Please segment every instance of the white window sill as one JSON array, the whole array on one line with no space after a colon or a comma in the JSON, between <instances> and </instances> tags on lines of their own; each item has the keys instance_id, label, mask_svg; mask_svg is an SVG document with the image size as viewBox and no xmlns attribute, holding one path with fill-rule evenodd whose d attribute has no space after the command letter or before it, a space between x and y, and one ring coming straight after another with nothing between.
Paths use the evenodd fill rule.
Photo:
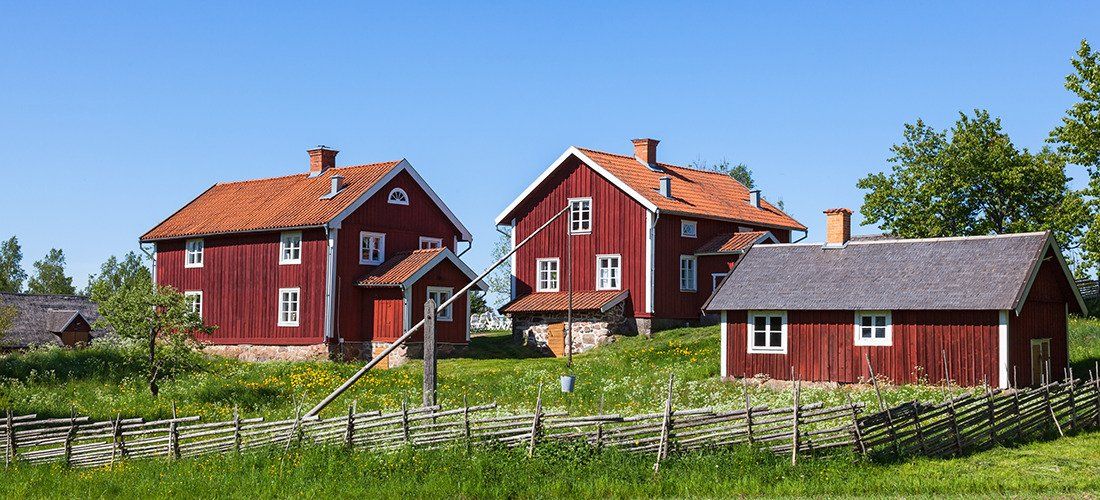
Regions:
<instances>
[{"instance_id":1,"label":"white window sill","mask_svg":"<svg viewBox=\"0 0 1100 500\"><path fill-rule=\"evenodd\" d=\"M276 326L283 327L298 327L300 323L296 322L291 323L287 322L280 322L276 324L278 325Z\"/></svg>"},{"instance_id":2,"label":"white window sill","mask_svg":"<svg viewBox=\"0 0 1100 500\"><path fill-rule=\"evenodd\" d=\"M784 348L750 348L746 351L750 354L787 354L787 350Z\"/></svg>"},{"instance_id":3,"label":"white window sill","mask_svg":"<svg viewBox=\"0 0 1100 500\"><path fill-rule=\"evenodd\" d=\"M878 346L883 347L889 347L893 345L892 340L888 339L880 339L878 340L858 340L854 342L853 346L874 347Z\"/></svg>"},{"instance_id":4,"label":"white window sill","mask_svg":"<svg viewBox=\"0 0 1100 500\"><path fill-rule=\"evenodd\" d=\"M281 261L280 260L279 265L296 265L301 264L301 260L299 259L297 260L291 260Z\"/></svg>"}]
</instances>

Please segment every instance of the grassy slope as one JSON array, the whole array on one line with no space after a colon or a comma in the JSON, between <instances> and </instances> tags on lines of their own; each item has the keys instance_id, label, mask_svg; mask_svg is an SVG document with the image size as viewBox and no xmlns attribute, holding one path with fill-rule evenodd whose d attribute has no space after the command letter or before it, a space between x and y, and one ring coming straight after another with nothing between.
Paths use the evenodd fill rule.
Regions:
<instances>
[{"instance_id":1,"label":"grassy slope","mask_svg":"<svg viewBox=\"0 0 1100 500\"><path fill-rule=\"evenodd\" d=\"M956 460L916 460L899 464L867 464L848 458L816 460L792 469L781 459L741 451L674 458L654 480L651 474L652 459L609 452L592 455L580 450L545 450L543 460L528 460L506 451L483 450L468 458L457 452L381 455L325 450L271 456L215 457L170 464L162 461L132 462L114 471L61 471L46 467L22 467L6 472L0 486L2 496L132 496L175 493L227 496L392 494L482 496L710 496L740 493L783 495L844 494L1041 493L1098 491L1100 435L1095 433L1012 449L999 449ZM286 416L297 403L311 404L356 369L356 365L327 363L283 363L251 364L218 359L164 384L160 400L149 397L137 366L113 351L92 349L81 351L50 350L0 358L0 395L9 397L17 411L67 416L70 404L97 418L111 418L118 412L152 418L166 415L175 400L184 414L201 414L208 419L228 416L235 402L248 415ZM630 338L576 358L577 392L566 396L556 390L557 378L565 369L563 360L535 356L499 334L475 338L476 349L470 357L440 362L441 397L445 406L457 405L467 393L472 404L493 400L508 408L530 408L538 382L547 383L546 404L576 412L597 411L602 393L606 412L634 413L657 410L669 372L677 375L677 406L741 406L741 386L717 381L717 328L698 328L663 332L654 339ZM362 407L397 406L402 398L419 400L419 363L397 369L371 373L345 398L334 405L333 414L354 397ZM1071 325L1071 357L1080 375L1100 356L1100 321L1075 319ZM839 403L848 391L855 399L873 403L873 393L862 386L837 389L806 389L805 398ZM919 397L942 397L943 388L913 386L888 389L886 397L893 401ZM782 406L790 401L789 391L752 388L754 400ZM348 462L355 472L345 477Z\"/></svg>"}]
</instances>

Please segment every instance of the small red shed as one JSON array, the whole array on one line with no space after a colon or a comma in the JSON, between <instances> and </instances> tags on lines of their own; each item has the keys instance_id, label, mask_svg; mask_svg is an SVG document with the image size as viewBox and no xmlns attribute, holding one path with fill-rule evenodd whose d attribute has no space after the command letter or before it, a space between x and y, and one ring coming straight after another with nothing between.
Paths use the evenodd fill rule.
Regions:
<instances>
[{"instance_id":1,"label":"small red shed","mask_svg":"<svg viewBox=\"0 0 1100 500\"><path fill-rule=\"evenodd\" d=\"M792 366L798 380L856 382L869 378L868 359L876 374L900 383L951 381L963 385L989 384L1001 387L1038 384L1043 380L1061 379L1068 362L1067 315L1085 313L1085 305L1056 242L1049 232L932 239L850 238L850 209L831 209L827 213L827 243L752 246L707 303L705 309L721 313L721 376L728 377L763 375L789 380Z\"/></svg>"}]
</instances>

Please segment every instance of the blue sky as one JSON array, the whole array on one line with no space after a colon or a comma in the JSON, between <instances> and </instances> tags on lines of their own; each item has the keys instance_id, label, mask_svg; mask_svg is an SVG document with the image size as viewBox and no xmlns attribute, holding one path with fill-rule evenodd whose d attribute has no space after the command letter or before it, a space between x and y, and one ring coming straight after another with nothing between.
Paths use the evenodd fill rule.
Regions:
<instances>
[{"instance_id":1,"label":"blue sky","mask_svg":"<svg viewBox=\"0 0 1100 500\"><path fill-rule=\"evenodd\" d=\"M868 172L881 170L904 124L920 117L939 128L949 126L958 111L984 107L1000 118L1018 145L1037 149L1074 98L1061 87L1072 55L1082 37L1100 46L1100 3L793 3L611 3L371 4L201 2L112 4L0 1L0 166L5 181L0 196L0 237L19 236L28 268L51 247L62 247L79 286L108 256L136 249L138 236L215 182L289 174L307 169L306 148L323 143L340 149L340 165L408 158L476 235L468 260L476 269L488 264L495 215L569 145L628 153L631 137L661 138L660 159L675 163L725 159L750 165L767 199L782 199L791 213L810 227L810 240L822 238L824 208L843 205L858 210L862 197L854 182Z\"/></svg>"}]
</instances>

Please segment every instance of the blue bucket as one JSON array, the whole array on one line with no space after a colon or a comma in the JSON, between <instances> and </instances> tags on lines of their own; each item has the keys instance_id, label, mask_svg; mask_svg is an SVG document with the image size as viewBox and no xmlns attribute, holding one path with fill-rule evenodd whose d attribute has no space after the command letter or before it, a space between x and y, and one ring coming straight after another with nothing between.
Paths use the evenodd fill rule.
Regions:
<instances>
[{"instance_id":1,"label":"blue bucket","mask_svg":"<svg viewBox=\"0 0 1100 500\"><path fill-rule=\"evenodd\" d=\"M573 393L576 377L573 375L564 375L560 377L561 389L563 393Z\"/></svg>"}]
</instances>

